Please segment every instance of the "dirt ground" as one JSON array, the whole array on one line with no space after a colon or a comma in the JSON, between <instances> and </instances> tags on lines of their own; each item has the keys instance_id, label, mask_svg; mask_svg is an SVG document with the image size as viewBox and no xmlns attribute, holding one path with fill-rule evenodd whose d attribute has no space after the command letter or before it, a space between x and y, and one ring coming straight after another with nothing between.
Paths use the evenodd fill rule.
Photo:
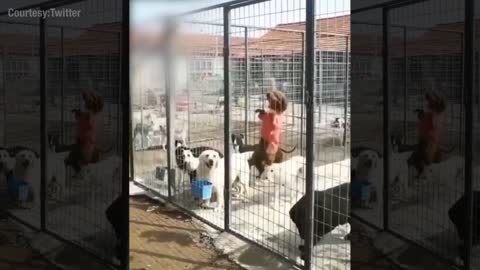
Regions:
<instances>
[{"instance_id":1,"label":"dirt ground","mask_svg":"<svg viewBox=\"0 0 480 270\"><path fill-rule=\"evenodd\" d=\"M351 225L353 229L350 235L352 255L351 260L352 268L360 270L381 270L385 269L396 270L401 270L401 268L395 264L390 260L381 252L374 247L372 240L366 234L364 225L359 222L355 220L351 220Z\"/></svg>"},{"instance_id":2,"label":"dirt ground","mask_svg":"<svg viewBox=\"0 0 480 270\"><path fill-rule=\"evenodd\" d=\"M219 254L213 247L211 241L202 225L194 223L191 218L176 210L171 210L148 198L143 196L139 197L131 197L130 202L130 270L168 269L175 270L179 269L206 270L219 270L221 269L232 270L242 269L232 262L224 255Z\"/></svg>"},{"instance_id":3,"label":"dirt ground","mask_svg":"<svg viewBox=\"0 0 480 270\"><path fill-rule=\"evenodd\" d=\"M24 230L18 225L6 219L2 219L0 222L0 269L5 270L59 270L59 268L53 265L32 249L29 245L29 240L23 236Z\"/></svg>"}]
</instances>

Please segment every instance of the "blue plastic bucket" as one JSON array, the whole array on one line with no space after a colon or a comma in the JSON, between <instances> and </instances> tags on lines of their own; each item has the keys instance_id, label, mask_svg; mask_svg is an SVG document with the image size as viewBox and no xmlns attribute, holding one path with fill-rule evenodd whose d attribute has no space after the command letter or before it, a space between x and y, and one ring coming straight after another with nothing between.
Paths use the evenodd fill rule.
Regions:
<instances>
[{"instance_id":1,"label":"blue plastic bucket","mask_svg":"<svg viewBox=\"0 0 480 270\"><path fill-rule=\"evenodd\" d=\"M28 199L30 191L30 188L28 183L22 180L18 180L13 178L9 178L8 180L7 178L8 192L9 194L11 199L15 201L19 201L26 202Z\"/></svg>"},{"instance_id":2,"label":"blue plastic bucket","mask_svg":"<svg viewBox=\"0 0 480 270\"><path fill-rule=\"evenodd\" d=\"M369 200L370 196L371 187L371 183L367 181L360 181L356 180L358 181L352 181L351 185L352 191L352 200L358 202L364 202Z\"/></svg>"},{"instance_id":3,"label":"blue plastic bucket","mask_svg":"<svg viewBox=\"0 0 480 270\"><path fill-rule=\"evenodd\" d=\"M191 185L192 193L193 197L202 200L209 200L212 196L212 189L213 187L211 182L204 180L194 180Z\"/></svg>"}]
</instances>

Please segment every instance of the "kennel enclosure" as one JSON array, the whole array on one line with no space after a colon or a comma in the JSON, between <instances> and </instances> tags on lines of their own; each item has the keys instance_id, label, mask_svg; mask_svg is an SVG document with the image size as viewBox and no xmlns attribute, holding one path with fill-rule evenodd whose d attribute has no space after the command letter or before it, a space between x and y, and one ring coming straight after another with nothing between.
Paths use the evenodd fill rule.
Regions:
<instances>
[{"instance_id":1,"label":"kennel enclosure","mask_svg":"<svg viewBox=\"0 0 480 270\"><path fill-rule=\"evenodd\" d=\"M124 165L128 158L128 136L121 136L123 127L128 127L128 114L122 113L129 107L128 92L128 64L124 48L129 39L123 21L127 12L121 12L128 7L128 1L45 1L34 5L19 7L15 10L37 10L60 9L81 10L82 16L76 19L51 16L47 18L33 17L11 17L8 11L0 12L1 42L2 54L0 58L2 98L1 147L28 147L39 154L35 167L38 171L39 196L32 207L24 209L5 203L5 209L11 217L35 231L45 233L63 243L70 244L86 252L105 265L117 269L126 269L126 260L121 262L115 259L115 235L105 215L105 210L119 195L128 196L128 166ZM49 135L58 137L62 144L76 143L76 124L71 111L82 107L81 94L83 90L95 90L104 100L104 110L99 118L104 120L99 126L99 140L105 154L101 162L88 168L89 174L82 183L73 177L73 170L65 168L64 161L67 154L56 153L49 148ZM101 166L112 170L102 171ZM103 183L98 179L106 179ZM124 248L123 254L128 254Z\"/></svg>"},{"instance_id":2,"label":"kennel enclosure","mask_svg":"<svg viewBox=\"0 0 480 270\"><path fill-rule=\"evenodd\" d=\"M351 215L378 229L387 232L434 255L448 264L456 264L457 247L462 241L458 238L456 228L449 218L449 210L458 199L464 196L470 203L465 210L465 230L470 232L466 238L471 240L472 214L473 204L472 195L477 185L477 164L475 154L477 143L474 127L478 116L476 110L478 91L477 84L476 47L472 45L477 33L474 29L473 1L397 1L375 5L357 4L352 7L352 34L354 40L362 40L352 47L353 98L363 101L353 104L352 148L369 146L381 153L380 161L383 165L375 181L376 189L380 194L378 203L371 210L353 209ZM408 194L403 194L395 177L400 167L398 158L401 154L392 149L390 137L394 136L400 138L403 144L413 145L417 144L417 109L426 108L425 94L431 91L439 93L445 98L446 108L443 114L443 129L440 135L442 147L451 149L445 160L431 166L431 180L424 180L417 177L414 169L409 169L405 180L408 187ZM467 246L465 253L464 269L475 269L478 264L478 255ZM382 134L380 141L375 134Z\"/></svg>"},{"instance_id":3,"label":"kennel enclosure","mask_svg":"<svg viewBox=\"0 0 480 270\"><path fill-rule=\"evenodd\" d=\"M132 126L148 124L145 133L134 138L139 146L133 153L135 183L149 190L205 223L277 254L281 259L304 269L321 269L326 265L343 269L349 269L349 242L341 237L349 231L348 225L340 226L330 233L321 229L315 233L326 234L317 246L306 242L305 261L300 260L298 248L303 242L289 216L289 210L297 200L306 194L312 214L304 222L310 226L305 239L312 239L315 224L322 224L323 220L314 220L313 209L323 209L321 205L313 205L314 190L324 190L349 182L349 124L334 127L330 124L337 118L349 123L350 113L349 97L350 39L348 9L344 6L333 11L326 9L326 1L233 1L182 14L166 25L171 27L159 42L146 43L138 36L132 47L133 60L132 117ZM282 145L286 149L296 148L290 156L304 156L306 163L292 164L291 171L295 167L302 173L289 175L292 185L260 184L250 187L248 196L237 193L239 182L231 175L250 178L250 170L241 166L247 160L233 151L231 134L244 134L246 143L253 144L259 140L259 123L254 109L266 107L265 94L274 87L286 93L288 100ZM188 147L207 146L217 149L225 155L225 208L218 212L198 207L192 197L189 179L178 172L174 142L181 137L182 132L186 132L186 143ZM330 194L341 200L350 200L345 194ZM348 211L340 211L339 215L349 217ZM166 150L156 142L167 143ZM148 143L140 147L142 140ZM161 72L152 72L152 67Z\"/></svg>"}]
</instances>

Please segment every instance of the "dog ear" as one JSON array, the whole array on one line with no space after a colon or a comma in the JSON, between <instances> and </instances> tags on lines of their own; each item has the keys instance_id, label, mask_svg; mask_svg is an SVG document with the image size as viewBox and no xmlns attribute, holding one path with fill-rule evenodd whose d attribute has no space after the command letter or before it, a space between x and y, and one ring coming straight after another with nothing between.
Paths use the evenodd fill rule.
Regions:
<instances>
[{"instance_id":1,"label":"dog ear","mask_svg":"<svg viewBox=\"0 0 480 270\"><path fill-rule=\"evenodd\" d=\"M181 141L177 140L175 140L175 146L176 148L184 145L183 144Z\"/></svg>"},{"instance_id":2,"label":"dog ear","mask_svg":"<svg viewBox=\"0 0 480 270\"><path fill-rule=\"evenodd\" d=\"M243 134L240 134L240 138L243 139L245 138L245 134L241 133Z\"/></svg>"},{"instance_id":3,"label":"dog ear","mask_svg":"<svg viewBox=\"0 0 480 270\"><path fill-rule=\"evenodd\" d=\"M223 153L222 153L218 151L218 152L220 158L224 158L224 157Z\"/></svg>"},{"instance_id":4,"label":"dog ear","mask_svg":"<svg viewBox=\"0 0 480 270\"><path fill-rule=\"evenodd\" d=\"M235 143L235 137L237 137L233 134L231 134L231 137L232 143Z\"/></svg>"}]
</instances>

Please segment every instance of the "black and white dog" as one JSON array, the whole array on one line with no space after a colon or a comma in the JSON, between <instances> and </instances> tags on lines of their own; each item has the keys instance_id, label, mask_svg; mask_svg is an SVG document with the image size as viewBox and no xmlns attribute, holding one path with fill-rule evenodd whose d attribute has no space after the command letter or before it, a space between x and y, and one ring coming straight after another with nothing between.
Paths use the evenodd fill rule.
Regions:
<instances>
[{"instance_id":1,"label":"black and white dog","mask_svg":"<svg viewBox=\"0 0 480 270\"><path fill-rule=\"evenodd\" d=\"M198 159L202 152L209 150L217 152L221 159L223 157L223 153L214 148L207 146L201 146L190 148L184 145L181 141L178 140L174 143L176 144L175 153L175 159L177 167L175 180L177 188L184 184L183 183L185 176L188 175L190 183L196 178L196 166L198 166L198 162L195 167L195 165L191 164L192 160Z\"/></svg>"},{"instance_id":2,"label":"black and white dog","mask_svg":"<svg viewBox=\"0 0 480 270\"><path fill-rule=\"evenodd\" d=\"M232 134L231 137L233 148L237 153L243 153L253 151L255 151L256 147L256 145L249 145L244 143L245 137L245 135L243 134Z\"/></svg>"},{"instance_id":3,"label":"black and white dog","mask_svg":"<svg viewBox=\"0 0 480 270\"><path fill-rule=\"evenodd\" d=\"M349 201L350 193L349 182L335 187L321 191L315 191L314 196L314 232L313 245L315 246L321 239L325 235L329 233L338 226L349 222L348 214L350 205ZM305 224L307 211L307 199L305 195L290 209L289 214L291 219L295 224L302 239L305 240L306 234L306 228ZM301 253L301 258L304 259L305 246L300 244L299 249Z\"/></svg>"},{"instance_id":4,"label":"black and white dog","mask_svg":"<svg viewBox=\"0 0 480 270\"><path fill-rule=\"evenodd\" d=\"M14 164L14 161L9 152L7 148L0 147L0 187L6 186L7 184L7 179L11 176Z\"/></svg>"}]
</instances>

